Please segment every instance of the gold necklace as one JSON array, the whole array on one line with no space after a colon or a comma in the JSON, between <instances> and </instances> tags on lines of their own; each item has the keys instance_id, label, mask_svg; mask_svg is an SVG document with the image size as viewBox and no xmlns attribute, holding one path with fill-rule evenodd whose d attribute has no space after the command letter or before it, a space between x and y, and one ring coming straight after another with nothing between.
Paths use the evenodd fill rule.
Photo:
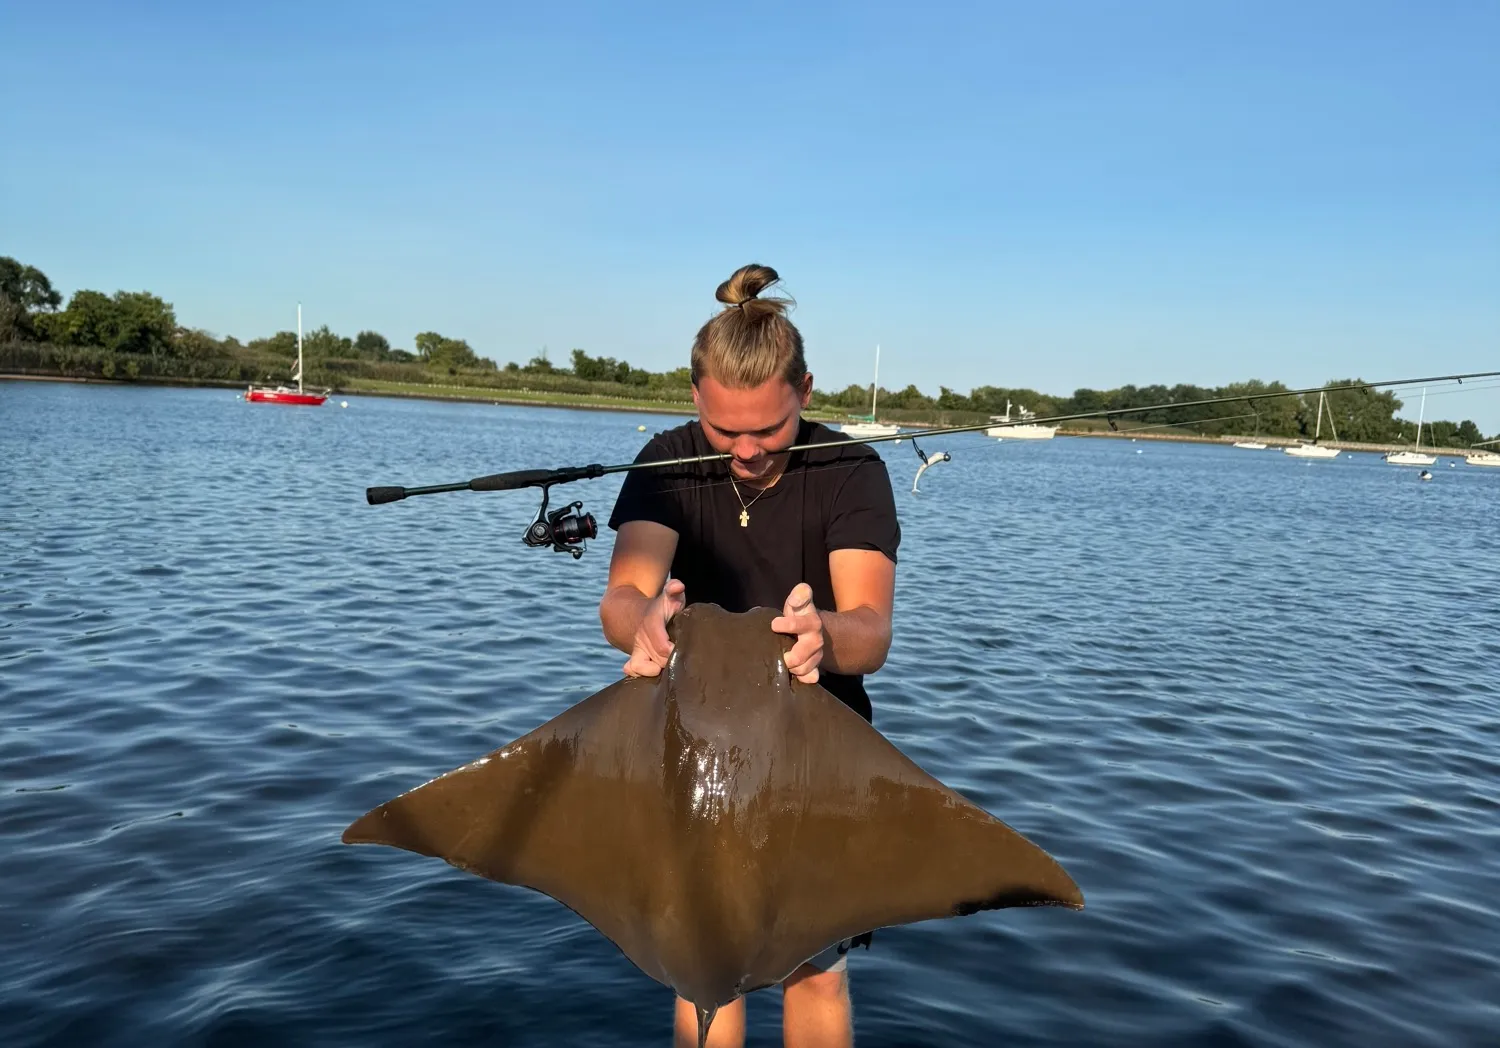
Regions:
<instances>
[{"instance_id":1,"label":"gold necklace","mask_svg":"<svg viewBox=\"0 0 1500 1048\"><path fill-rule=\"evenodd\" d=\"M741 527L748 527L749 519L748 509L771 488L769 484L765 487L746 504L732 475L730 477L732 487L742 507L739 517L739 523Z\"/></svg>"}]
</instances>

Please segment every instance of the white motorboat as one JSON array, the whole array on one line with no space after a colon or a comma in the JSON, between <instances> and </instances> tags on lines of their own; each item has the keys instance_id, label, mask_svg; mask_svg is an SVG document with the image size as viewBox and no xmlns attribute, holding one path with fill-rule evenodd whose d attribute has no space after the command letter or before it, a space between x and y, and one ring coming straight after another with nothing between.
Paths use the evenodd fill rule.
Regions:
<instances>
[{"instance_id":1,"label":"white motorboat","mask_svg":"<svg viewBox=\"0 0 1500 1048\"><path fill-rule=\"evenodd\" d=\"M880 350L877 344L876 351L874 380L872 384L872 393L871 410L869 416L853 416L857 421L842 424L838 427L841 432L851 438L859 439L877 437L893 436L901 431L898 424L881 423L876 420L876 407L878 399L878 370Z\"/></svg>"},{"instance_id":2,"label":"white motorboat","mask_svg":"<svg viewBox=\"0 0 1500 1048\"><path fill-rule=\"evenodd\" d=\"M1321 420L1323 416L1325 403L1325 393L1320 390L1314 441L1310 443L1301 443L1281 449L1285 454L1295 457L1318 460L1327 460L1335 458L1339 454L1339 450L1318 444L1321 432ZM1336 440L1337 435L1330 410L1329 415L1330 427Z\"/></svg>"},{"instance_id":3,"label":"white motorboat","mask_svg":"<svg viewBox=\"0 0 1500 1048\"><path fill-rule=\"evenodd\" d=\"M1043 425L1030 421L1036 417L1035 412L1022 407L1016 407L1017 419L1013 421L1011 417L1012 403L1007 399L1006 413L1002 415L991 416L989 421L997 424L985 429L985 434L996 439L1035 440L1053 439L1059 427Z\"/></svg>"},{"instance_id":4,"label":"white motorboat","mask_svg":"<svg viewBox=\"0 0 1500 1048\"><path fill-rule=\"evenodd\" d=\"M1466 464L1477 466L1500 467L1500 454L1486 451L1482 452L1476 452L1470 451L1465 457Z\"/></svg>"},{"instance_id":5,"label":"white motorboat","mask_svg":"<svg viewBox=\"0 0 1500 1048\"><path fill-rule=\"evenodd\" d=\"M1423 390L1416 437L1415 449L1389 452L1382 457L1388 464L1425 466L1435 464L1436 456L1420 453L1421 434L1425 413L1426 388L1424 386Z\"/></svg>"}]
</instances>

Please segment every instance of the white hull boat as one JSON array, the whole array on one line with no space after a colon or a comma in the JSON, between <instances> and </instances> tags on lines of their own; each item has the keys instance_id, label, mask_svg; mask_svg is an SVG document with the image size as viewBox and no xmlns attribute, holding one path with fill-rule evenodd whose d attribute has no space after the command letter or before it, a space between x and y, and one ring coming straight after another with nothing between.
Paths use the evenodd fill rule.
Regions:
<instances>
[{"instance_id":1,"label":"white hull boat","mask_svg":"<svg viewBox=\"0 0 1500 1048\"><path fill-rule=\"evenodd\" d=\"M877 344L875 359L875 370L872 391L871 411L868 417L855 416L860 420L839 425L839 431L853 439L894 436L900 432L900 427L896 424L881 423L876 420L876 408L878 400L878 370L880 350Z\"/></svg>"},{"instance_id":2,"label":"white hull boat","mask_svg":"<svg viewBox=\"0 0 1500 1048\"><path fill-rule=\"evenodd\" d=\"M1420 449L1422 428L1425 416L1425 406L1426 388L1423 389L1416 439L1415 449L1387 453L1382 457L1387 464L1424 466L1435 464L1436 456L1421 453Z\"/></svg>"},{"instance_id":3,"label":"white hull boat","mask_svg":"<svg viewBox=\"0 0 1500 1048\"><path fill-rule=\"evenodd\" d=\"M1233 443L1234 448L1257 450L1263 450L1267 448L1267 444L1256 441L1242 441Z\"/></svg>"},{"instance_id":4,"label":"white hull boat","mask_svg":"<svg viewBox=\"0 0 1500 1048\"><path fill-rule=\"evenodd\" d=\"M1290 456L1308 459L1326 460L1335 458L1339 453L1338 449L1315 444L1302 444L1284 448L1284 453Z\"/></svg>"},{"instance_id":5,"label":"white hull boat","mask_svg":"<svg viewBox=\"0 0 1500 1048\"><path fill-rule=\"evenodd\" d=\"M1015 422L1011 418L1012 403L1008 399L1005 415L990 416L990 421L998 424L985 429L986 435L997 439L1032 440L1044 440L1051 439L1056 435L1058 427L1037 424L1029 421L1036 414L1023 407L1017 409L1019 417Z\"/></svg>"},{"instance_id":6,"label":"white hull boat","mask_svg":"<svg viewBox=\"0 0 1500 1048\"><path fill-rule=\"evenodd\" d=\"M1286 447L1282 449L1285 454L1295 457L1316 460L1331 460L1339 454L1339 450L1318 444L1321 432L1321 421L1324 410L1325 393L1320 391L1314 441ZM1337 435L1330 412L1330 427L1336 440Z\"/></svg>"},{"instance_id":7,"label":"white hull boat","mask_svg":"<svg viewBox=\"0 0 1500 1048\"><path fill-rule=\"evenodd\" d=\"M867 421L841 424L840 432L852 438L864 438L888 436L893 436L901 431L898 425Z\"/></svg>"}]
</instances>

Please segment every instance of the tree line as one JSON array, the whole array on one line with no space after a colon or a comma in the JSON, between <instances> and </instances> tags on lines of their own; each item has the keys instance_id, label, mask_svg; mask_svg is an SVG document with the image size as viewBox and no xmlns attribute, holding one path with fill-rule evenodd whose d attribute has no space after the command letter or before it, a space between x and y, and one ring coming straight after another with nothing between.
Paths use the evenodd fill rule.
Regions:
<instances>
[{"instance_id":1,"label":"tree line","mask_svg":"<svg viewBox=\"0 0 1500 1048\"><path fill-rule=\"evenodd\" d=\"M297 334L289 330L246 342L178 324L173 306L150 292L78 290L66 302L42 271L10 257L0 257L0 369L120 379L175 379L249 382L285 380L297 353ZM356 378L588 394L670 403L690 402L690 369L653 372L575 348L564 366L553 362L544 350L524 362L501 365L477 353L467 341L428 330L414 335L411 349L395 348L385 335L368 329L348 338L323 325L303 334L304 374L309 383L334 387ZM1041 417L1169 405L1121 419L1121 427L1175 427L1209 436L1250 435L1309 438L1317 431L1317 397L1286 396L1193 408L1169 406L1191 401L1282 392L1285 384L1252 380L1218 387L1129 385L1110 390L1077 389L1069 396L1050 395L1031 389L982 385L964 394L942 386L934 398L911 385L899 390L880 390L881 415L894 421L963 423L1025 409ZM1415 423L1394 417L1404 405L1393 392L1359 389L1328 392L1325 406L1341 439L1374 443L1410 442L1416 437ZM851 385L838 392L814 391L812 408L857 414L869 411L871 386ZM1468 446L1484 439L1474 422L1431 421L1422 441L1438 446ZM1358 379L1333 379L1328 385L1355 384Z\"/></svg>"}]
</instances>

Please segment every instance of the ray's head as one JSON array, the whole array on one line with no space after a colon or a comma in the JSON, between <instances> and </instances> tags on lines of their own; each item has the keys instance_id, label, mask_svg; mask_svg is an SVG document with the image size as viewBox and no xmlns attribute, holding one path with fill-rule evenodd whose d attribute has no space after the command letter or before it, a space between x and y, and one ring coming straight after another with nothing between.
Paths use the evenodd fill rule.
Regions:
<instances>
[{"instance_id":1,"label":"ray's head","mask_svg":"<svg viewBox=\"0 0 1500 1048\"><path fill-rule=\"evenodd\" d=\"M801 334L786 314L791 302L790 298L760 295L780 281L775 269L754 263L741 268L717 287L716 298L726 306L700 328L692 346L691 367L694 400L705 437L716 451L732 454L730 469L735 478L750 481L766 479L779 467L778 453L795 443L801 411L810 401L813 379L807 368Z\"/></svg>"},{"instance_id":2,"label":"ray's head","mask_svg":"<svg viewBox=\"0 0 1500 1048\"><path fill-rule=\"evenodd\" d=\"M772 631L770 625L777 615L776 609L756 608L746 612L732 613L715 604L691 604L668 622L667 631L675 646L666 678L676 685L679 702L691 695L707 699L764 688L789 687L792 682L781 656L791 643L790 638ZM694 687L683 689L679 682L693 680Z\"/></svg>"}]
</instances>

